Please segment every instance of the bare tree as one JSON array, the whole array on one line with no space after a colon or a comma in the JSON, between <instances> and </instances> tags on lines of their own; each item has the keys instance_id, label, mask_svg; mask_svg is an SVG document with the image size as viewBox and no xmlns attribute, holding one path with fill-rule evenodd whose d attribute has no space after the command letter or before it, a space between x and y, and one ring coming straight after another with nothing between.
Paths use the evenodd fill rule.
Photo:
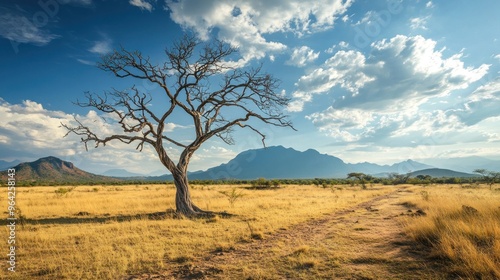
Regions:
<instances>
[{"instance_id":1,"label":"bare tree","mask_svg":"<svg viewBox=\"0 0 500 280\"><path fill-rule=\"evenodd\" d=\"M484 169L475 169L473 172L481 175L484 182L489 185L490 191L492 188L492 187L495 183L500 177L500 172L491 171Z\"/></svg>"},{"instance_id":2,"label":"bare tree","mask_svg":"<svg viewBox=\"0 0 500 280\"><path fill-rule=\"evenodd\" d=\"M125 91L113 90L103 95L86 94L86 102L75 103L83 107L92 107L102 112L114 115L124 134L101 136L77 119L78 126L74 127L62 124L68 131L67 135L73 133L80 136L87 149L87 143L94 143L96 148L112 141L120 141L127 144L137 144L136 149L142 150L145 144L153 146L162 164L172 173L176 189L176 209L178 213L187 216L206 215L210 213L199 208L191 200L187 175L188 165L195 151L205 142L215 136L228 144L235 143L232 135L233 129L237 127L248 129L261 137L264 146L266 136L254 125L259 122L275 126L294 128L283 110L291 100L278 92L279 81L271 75L263 72L261 67L250 69L233 68L226 62L236 54L237 50L220 41L202 44L191 36L185 36L166 51L166 61L162 64L154 64L149 57L145 57L138 51L116 50L112 53L103 57L98 67L120 78L133 78L151 83L161 88L161 94L165 94L168 99L161 113L155 112L149 106L152 100L151 94L139 91L135 86ZM186 142L175 138L165 131L166 120L172 117L174 111L182 113L193 122L194 138ZM167 150L167 146L176 146L182 151L176 163Z\"/></svg>"}]
</instances>

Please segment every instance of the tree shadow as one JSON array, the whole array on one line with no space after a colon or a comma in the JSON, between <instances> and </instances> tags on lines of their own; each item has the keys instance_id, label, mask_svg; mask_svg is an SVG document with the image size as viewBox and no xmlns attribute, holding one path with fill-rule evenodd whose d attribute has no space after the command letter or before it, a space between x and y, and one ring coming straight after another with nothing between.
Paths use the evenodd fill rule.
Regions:
<instances>
[{"instance_id":1,"label":"tree shadow","mask_svg":"<svg viewBox=\"0 0 500 280\"><path fill-rule=\"evenodd\" d=\"M178 219L184 218L183 216L178 214L174 209L169 209L164 212L157 212L129 215L118 215L112 216L108 214L104 214L104 216L97 216L89 217L92 215L87 212L79 212L73 216L67 217L44 218L38 219L33 219L21 217L14 221L20 226L27 225L48 225L52 224L57 225L83 224L87 224L121 222L127 222L135 220L155 220ZM225 212L221 212L213 214L223 218L229 218L236 215ZM1 219L0 222L0 226L9 225L12 220ZM198 217L198 219L207 219L211 217Z\"/></svg>"}]
</instances>

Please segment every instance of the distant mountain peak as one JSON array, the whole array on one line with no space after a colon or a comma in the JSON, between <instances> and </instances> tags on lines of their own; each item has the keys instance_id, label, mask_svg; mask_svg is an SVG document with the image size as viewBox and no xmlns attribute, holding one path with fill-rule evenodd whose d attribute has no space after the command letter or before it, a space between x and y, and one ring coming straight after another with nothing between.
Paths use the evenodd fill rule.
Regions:
<instances>
[{"instance_id":1,"label":"distant mountain peak","mask_svg":"<svg viewBox=\"0 0 500 280\"><path fill-rule=\"evenodd\" d=\"M48 157L44 157L37 160L38 161L62 161L64 161L54 156L46 156Z\"/></svg>"},{"instance_id":2,"label":"distant mountain peak","mask_svg":"<svg viewBox=\"0 0 500 280\"><path fill-rule=\"evenodd\" d=\"M319 154L320 154L317 150L313 149L307 149L304 153Z\"/></svg>"},{"instance_id":3,"label":"distant mountain peak","mask_svg":"<svg viewBox=\"0 0 500 280\"><path fill-rule=\"evenodd\" d=\"M65 161L53 156L48 156L32 162L27 162L21 163L15 166L16 172L16 178L18 181L41 182L55 182L53 183L62 182L94 182L98 181L102 182L107 181L116 181L116 179L97 175L87 172L75 167L73 163ZM2 178L6 177L6 171L1 172Z\"/></svg>"},{"instance_id":4,"label":"distant mountain peak","mask_svg":"<svg viewBox=\"0 0 500 280\"><path fill-rule=\"evenodd\" d=\"M240 153L234 158L228 162L215 167L210 168L203 172L191 173L188 178L193 179L254 179L262 177L270 179L277 178L288 178L292 179L303 178L345 178L349 172L362 172L366 174L374 174L386 172L406 173L410 170L413 171L431 167L414 161L408 161L394 164L393 166L385 165L383 166L367 162L358 164L348 164L339 158L331 155L321 153L314 149L309 149L305 151L298 151L292 148L286 148L282 146L270 146L265 148L247 150ZM171 178L167 176L164 178Z\"/></svg>"},{"instance_id":5,"label":"distant mountain peak","mask_svg":"<svg viewBox=\"0 0 500 280\"><path fill-rule=\"evenodd\" d=\"M42 158L41 158L29 164L36 165L38 165L43 163L46 162L51 164L55 167L58 168L64 168L73 169L75 168L74 164L70 162L64 161L54 156L50 156Z\"/></svg>"}]
</instances>

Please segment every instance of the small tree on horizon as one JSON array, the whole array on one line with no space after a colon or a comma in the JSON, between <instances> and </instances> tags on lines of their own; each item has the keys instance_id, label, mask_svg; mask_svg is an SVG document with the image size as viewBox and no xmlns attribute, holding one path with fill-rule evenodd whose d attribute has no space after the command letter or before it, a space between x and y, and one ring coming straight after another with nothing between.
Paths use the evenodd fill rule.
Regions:
<instances>
[{"instance_id":1,"label":"small tree on horizon","mask_svg":"<svg viewBox=\"0 0 500 280\"><path fill-rule=\"evenodd\" d=\"M362 186L363 189L365 189L367 188L365 183L367 175L363 173L359 172L352 172L347 174L347 179L354 178L358 179L358 180Z\"/></svg>"},{"instance_id":2,"label":"small tree on horizon","mask_svg":"<svg viewBox=\"0 0 500 280\"><path fill-rule=\"evenodd\" d=\"M398 184L406 184L411 176L411 172L409 172L405 174L391 173L388 174L389 180L391 180L393 184L397 185Z\"/></svg>"},{"instance_id":3,"label":"small tree on horizon","mask_svg":"<svg viewBox=\"0 0 500 280\"><path fill-rule=\"evenodd\" d=\"M218 40L212 43L202 44L192 36L187 35L175 43L172 48L166 50L166 61L161 64L155 64L138 51L116 50L104 56L98 66L102 70L110 72L119 78L131 78L156 85L167 98L161 113L153 112L149 105L153 97L148 93L142 92L134 86L130 90L120 91L115 89L103 95L86 93L86 102L75 103L82 107L92 107L117 119L116 123L124 133L102 136L75 118L77 127L62 124L68 131L66 135L72 133L80 136L87 149L87 143L94 143L96 148L113 141L118 141L128 144L137 144L136 149L142 151L145 144L152 146L155 150L160 161L172 174L176 190L175 200L177 213L188 217L213 214L197 207L191 199L187 174L189 162L196 150L205 142L215 136L228 144L234 144L232 133L235 127L247 129L259 135L264 146L266 136L254 124L259 122L274 126L294 128L282 110L291 100L278 92L279 81L271 75L263 72L261 66L253 69L231 67L227 61L236 54L237 50ZM165 126L174 113L182 114L193 123L194 137L187 142L176 139L166 132ZM182 151L176 163L166 146L175 146Z\"/></svg>"},{"instance_id":4,"label":"small tree on horizon","mask_svg":"<svg viewBox=\"0 0 500 280\"><path fill-rule=\"evenodd\" d=\"M473 172L481 175L484 182L489 185L489 187L491 190L493 185L499 178L500 180L500 172L491 171L484 169L474 169Z\"/></svg>"}]
</instances>

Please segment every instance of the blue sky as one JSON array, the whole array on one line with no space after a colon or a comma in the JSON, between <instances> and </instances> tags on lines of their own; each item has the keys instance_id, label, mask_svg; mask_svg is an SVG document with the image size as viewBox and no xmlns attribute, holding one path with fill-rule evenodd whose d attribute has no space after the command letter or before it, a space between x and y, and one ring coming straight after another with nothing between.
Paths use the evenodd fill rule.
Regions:
<instances>
[{"instance_id":1,"label":"blue sky","mask_svg":"<svg viewBox=\"0 0 500 280\"><path fill-rule=\"evenodd\" d=\"M298 131L276 127L260 126L268 135L267 145L281 145L299 150L313 149L339 157L348 162L392 163L408 159L418 160L475 156L500 159L500 35L500 2L495 0L474 1L340 0L306 1L290 0L264 1L129 0L61 0L19 1L7 0L0 3L0 109L3 120L0 124L0 160L33 160L44 156L53 155L72 162L83 169L98 173L113 168L122 168L142 174L163 169L151 148L138 153L133 147L116 144L87 151L74 135L65 138L60 123L73 123L73 115L93 125L103 134L117 131L116 127L104 122L98 112L76 106L72 103L88 92L101 93L112 88L125 89L134 86L159 97L158 89L141 81L118 79L96 67L100 57L121 46L133 50L137 49L161 63L165 49L186 32L193 32L200 40L209 41L217 38L239 48L239 57L234 58L237 66L246 67L260 64L282 82L280 90L293 99L286 110ZM236 145L229 146L217 139L205 143L192 160L191 170L205 169L227 161L243 150L262 147L258 136L244 130L235 132ZM189 137L192 126L182 115L168 120L171 135L183 139ZM153 106L159 110L165 100L154 98ZM174 158L179 151L170 148Z\"/></svg>"}]
</instances>

